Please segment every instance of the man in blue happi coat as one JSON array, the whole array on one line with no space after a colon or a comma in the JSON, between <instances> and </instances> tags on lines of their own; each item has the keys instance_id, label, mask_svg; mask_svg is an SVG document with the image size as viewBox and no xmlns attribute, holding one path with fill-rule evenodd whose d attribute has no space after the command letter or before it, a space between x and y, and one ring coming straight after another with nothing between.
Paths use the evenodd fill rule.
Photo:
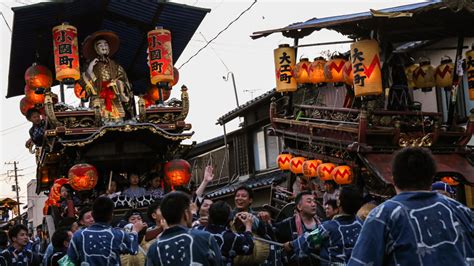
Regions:
<instances>
[{"instance_id":1,"label":"man in blue happi coat","mask_svg":"<svg viewBox=\"0 0 474 266\"><path fill-rule=\"evenodd\" d=\"M95 200L92 210L92 213L95 223L87 228L77 231L74 235L68 249L68 255L71 261L78 265L120 265L120 254L125 254L129 253L133 255L137 254L138 250L138 233L146 226L141 222L137 222L133 225L131 233L127 233L120 229L116 228L112 228L110 224L113 218L114 204L112 200L106 197L100 197Z\"/></svg>"},{"instance_id":2,"label":"man in blue happi coat","mask_svg":"<svg viewBox=\"0 0 474 266\"><path fill-rule=\"evenodd\" d=\"M296 256L302 257L307 256L318 257L322 265L346 264L349 260L351 256L352 250L356 242L362 227L361 223L356 217L356 213L362 205L362 198L361 194L357 188L352 186L346 186L341 189L338 198L340 213L334 216L332 220L325 221L319 227L308 234L307 233L292 241L285 244L285 250L293 250ZM320 249L319 256L317 256L317 249Z\"/></svg>"},{"instance_id":3,"label":"man in blue happi coat","mask_svg":"<svg viewBox=\"0 0 474 266\"><path fill-rule=\"evenodd\" d=\"M233 258L238 255L251 255L253 251L254 245L252 233L253 216L248 213L241 212L236 215L236 219L238 219L240 224L244 227L245 232L239 233L234 232L228 227L231 220L231 207L225 202L219 201L212 204L209 210L209 224L203 229L212 234L216 240L217 243L220 248L223 259L225 265L233 265Z\"/></svg>"},{"instance_id":4,"label":"man in blue happi coat","mask_svg":"<svg viewBox=\"0 0 474 266\"><path fill-rule=\"evenodd\" d=\"M169 227L163 232L156 242L151 245L147 254L147 265L151 266L164 265L176 266L187 265L222 265L220 250L215 239L210 233L203 231L191 229L192 221L191 202L189 196L182 192L171 192L164 197L160 205L161 212Z\"/></svg>"},{"instance_id":5,"label":"man in blue happi coat","mask_svg":"<svg viewBox=\"0 0 474 266\"><path fill-rule=\"evenodd\" d=\"M430 191L433 178L436 173L436 164L429 151L421 148L405 148L395 155L392 165L393 180L397 195L371 211L365 222L349 263L354 266L367 265L474 265L474 214L466 207L452 199L438 193Z\"/></svg>"},{"instance_id":6,"label":"man in blue happi coat","mask_svg":"<svg viewBox=\"0 0 474 266\"><path fill-rule=\"evenodd\" d=\"M11 244L4 250L0 254L0 266L39 266L42 260L34 253L29 249L26 248L29 242L28 232L28 228L21 224L17 224L12 227L8 232L8 236L11 242Z\"/></svg>"}]
</instances>

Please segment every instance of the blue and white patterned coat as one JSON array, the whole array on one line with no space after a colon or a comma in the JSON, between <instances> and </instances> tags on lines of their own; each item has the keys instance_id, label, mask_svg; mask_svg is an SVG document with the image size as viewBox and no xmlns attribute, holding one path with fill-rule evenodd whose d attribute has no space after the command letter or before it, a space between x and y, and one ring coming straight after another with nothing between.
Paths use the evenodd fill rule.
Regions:
<instances>
[{"instance_id":1,"label":"blue and white patterned coat","mask_svg":"<svg viewBox=\"0 0 474 266\"><path fill-rule=\"evenodd\" d=\"M458 202L435 192L403 192L372 210L364 223L362 231L353 252L349 265L355 266L366 265L474 265L474 215L472 211Z\"/></svg>"},{"instance_id":2,"label":"blue and white patterned coat","mask_svg":"<svg viewBox=\"0 0 474 266\"><path fill-rule=\"evenodd\" d=\"M73 236L68 249L68 257L77 265L120 265L120 254L137 254L139 245L137 232L127 233L122 230L117 228L113 228L109 225L97 223L89 227L76 232Z\"/></svg>"}]
</instances>

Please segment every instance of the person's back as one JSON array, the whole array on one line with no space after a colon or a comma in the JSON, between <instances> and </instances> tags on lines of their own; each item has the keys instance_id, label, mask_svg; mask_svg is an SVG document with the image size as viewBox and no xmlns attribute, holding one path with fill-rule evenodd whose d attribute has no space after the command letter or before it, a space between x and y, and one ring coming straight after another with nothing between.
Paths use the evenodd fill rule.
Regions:
<instances>
[{"instance_id":1,"label":"person's back","mask_svg":"<svg viewBox=\"0 0 474 266\"><path fill-rule=\"evenodd\" d=\"M457 202L438 193L430 191L432 182L436 172L436 164L429 151L421 148L405 148L396 154L392 163L392 174L397 195L371 211L365 221L351 258L350 265L473 265L474 261L474 214L468 208Z\"/></svg>"},{"instance_id":2,"label":"person's back","mask_svg":"<svg viewBox=\"0 0 474 266\"><path fill-rule=\"evenodd\" d=\"M163 216L169 226L161 235L156 242L151 245L147 254L147 265L151 266L166 265L174 265L178 266L185 265L221 265L221 254L216 241L212 235L208 232L190 229L192 222L192 216L189 196L181 192L173 192L166 195L163 200L160 207Z\"/></svg>"},{"instance_id":3,"label":"person's back","mask_svg":"<svg viewBox=\"0 0 474 266\"><path fill-rule=\"evenodd\" d=\"M113 228L110 225L113 215L113 203L111 199L104 197L100 197L95 200L92 211L93 217L96 223L84 229L77 231L74 235L68 249L68 255L71 261L77 265L84 263L88 265L120 265L120 254L137 254L138 250L138 236L137 232L143 228L143 223L137 223L133 224L132 233L127 233L119 229Z\"/></svg>"},{"instance_id":4,"label":"person's back","mask_svg":"<svg viewBox=\"0 0 474 266\"><path fill-rule=\"evenodd\" d=\"M354 250L352 265L364 265L372 263L377 265L467 265L474 262L474 220L473 212L458 202L436 192L403 192L373 209L366 220L359 240L362 247L367 244L374 248L362 250ZM375 235L385 235L385 239L376 239Z\"/></svg>"}]
</instances>

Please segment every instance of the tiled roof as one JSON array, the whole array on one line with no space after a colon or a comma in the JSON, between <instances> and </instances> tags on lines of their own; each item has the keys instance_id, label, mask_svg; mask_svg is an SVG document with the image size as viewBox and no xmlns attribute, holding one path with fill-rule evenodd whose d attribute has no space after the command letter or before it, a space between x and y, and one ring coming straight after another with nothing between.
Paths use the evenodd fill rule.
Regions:
<instances>
[{"instance_id":1,"label":"tiled roof","mask_svg":"<svg viewBox=\"0 0 474 266\"><path fill-rule=\"evenodd\" d=\"M219 118L218 119L216 123L221 125L237 117L243 112L253 106L262 102L266 100L270 100L277 93L275 89L273 89L249 101L230 111Z\"/></svg>"},{"instance_id":2,"label":"tiled roof","mask_svg":"<svg viewBox=\"0 0 474 266\"><path fill-rule=\"evenodd\" d=\"M227 185L216 190L205 194L210 198L222 197L234 193L237 188L243 185L247 185L253 190L274 184L278 184L284 181L288 177L288 173L280 170L275 170L266 173L249 178L248 180Z\"/></svg>"}]
</instances>

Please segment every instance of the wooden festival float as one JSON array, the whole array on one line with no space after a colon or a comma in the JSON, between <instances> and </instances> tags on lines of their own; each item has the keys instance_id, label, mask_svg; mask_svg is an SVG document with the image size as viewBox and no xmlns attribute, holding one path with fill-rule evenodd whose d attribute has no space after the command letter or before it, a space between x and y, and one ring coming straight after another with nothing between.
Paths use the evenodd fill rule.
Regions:
<instances>
[{"instance_id":1,"label":"wooden festival float","mask_svg":"<svg viewBox=\"0 0 474 266\"><path fill-rule=\"evenodd\" d=\"M474 40L474 29L470 22L474 16L474 6L463 1L433 1L380 10L320 19L316 18L278 29L255 32L251 37L255 39L277 33L294 39L294 45L281 45L274 50L276 90L284 96L272 102L270 109L270 118L274 133L284 140L286 152L278 157L279 168L309 179L332 180L341 185L356 184L375 197L388 198L394 194L391 172L392 153L404 147L425 147L431 150L437 163L438 171L436 178L456 187L458 200L474 208L474 173L472 148L468 144L474 131L474 110L465 109L474 99L473 67L474 49L470 45ZM303 58L297 63L297 52L299 47L335 44L350 43L350 51L343 54L334 53L329 57L316 57L313 61ZM321 29L334 30L348 37L351 41L299 45L301 38ZM452 54L442 58L439 66L431 66L429 56L440 52ZM421 54L425 56L414 62L411 58ZM438 42L446 46L434 48ZM430 105L436 111L428 111Z\"/></svg>"},{"instance_id":2,"label":"wooden festival float","mask_svg":"<svg viewBox=\"0 0 474 266\"><path fill-rule=\"evenodd\" d=\"M172 63L178 59L197 28L209 10L165 2L140 2L76 0L78 1L44 3L15 8L8 93L7 97L13 97L26 93L19 106L24 115L30 107L39 109L45 118L46 126L43 143L35 149L37 164L37 193L44 191L50 194L43 213L53 216L55 223L60 218L57 213L60 197L59 192L62 185L67 183L75 190L83 205L89 204L109 187L112 178L125 180L127 172L137 171L144 180L149 177L147 173L157 173L164 177L166 190L187 184L191 173L189 164L181 159L194 144L184 145L180 141L192 138L191 124L185 122L189 109L189 100L186 86L181 86L181 99L169 99L173 86L178 82L179 73ZM125 211L131 207L144 208L154 199L148 196L133 201L122 196L115 199L116 207ZM65 104L65 93L71 89L80 100L78 107ZM99 40L106 40L110 51L101 56L98 46ZM100 59L91 67L92 73L87 71L95 56ZM59 97L52 92L59 88Z\"/></svg>"}]
</instances>

